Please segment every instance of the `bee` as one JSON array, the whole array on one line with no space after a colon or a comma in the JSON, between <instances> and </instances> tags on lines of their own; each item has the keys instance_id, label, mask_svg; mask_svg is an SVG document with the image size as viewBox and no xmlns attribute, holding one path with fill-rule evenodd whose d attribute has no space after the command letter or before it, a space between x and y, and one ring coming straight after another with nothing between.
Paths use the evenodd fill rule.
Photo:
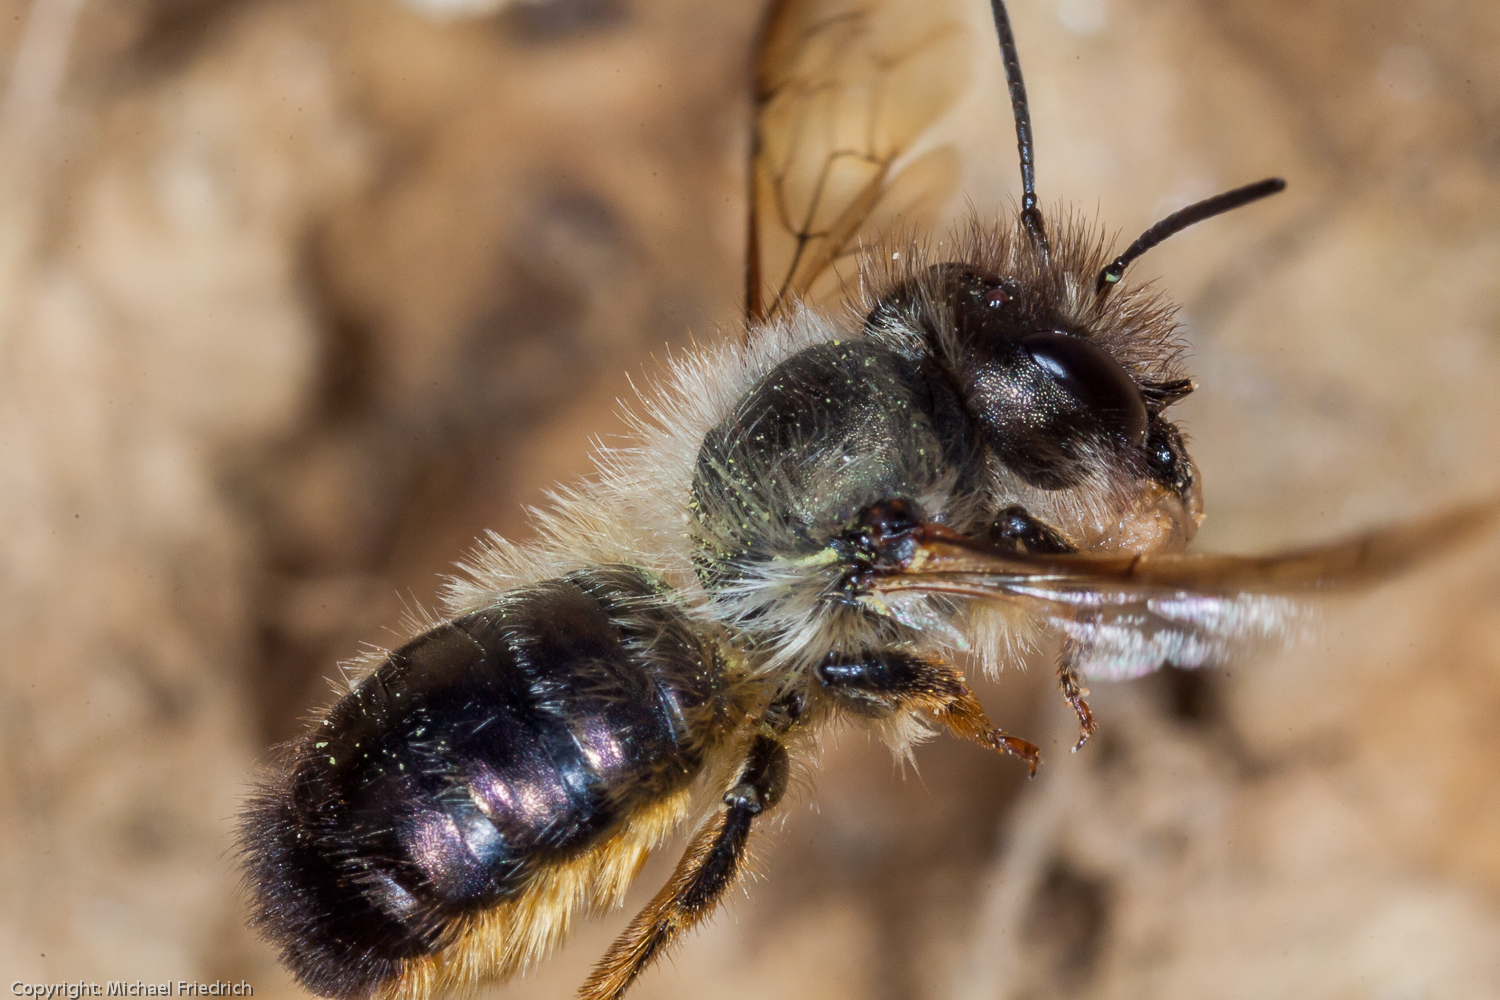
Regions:
<instances>
[{"instance_id":1,"label":"bee","mask_svg":"<svg viewBox=\"0 0 1500 1000\"><path fill-rule=\"evenodd\" d=\"M587 1000L621 997L648 966L712 913L744 873L750 836L783 804L798 769L816 754L818 734L843 721L868 728L899 753L937 729L1015 757L1035 774L1039 748L989 720L958 664L971 659L989 672L1017 662L1044 632L1058 634L1057 683L1079 722L1078 750L1096 729L1085 683L1210 664L1294 629L1298 594L1378 580L1489 522L1494 503L1304 551L1253 557L1186 554L1203 514L1199 476L1169 409L1195 388L1183 367L1172 305L1157 290L1124 280L1139 256L1191 225L1283 190L1279 178L1253 182L1168 215L1116 255L1089 225L1039 206L1029 105L1004 0L991 2L1018 142L1023 198L1012 216L977 219L937 246L902 225L953 181L951 153L921 144L928 126L950 108L963 76L950 20L848 0L779 0L768 13L757 53L743 339L678 359L637 420L634 446L600 451L596 476L556 495L529 545L486 538L447 588L448 618L363 666L345 694L287 749L247 806L241 840L255 923L304 986L324 996L414 998L468 990L542 960L580 914L617 907L648 854L684 823L695 829L674 872L604 956L579 993Z\"/></svg>"}]
</instances>

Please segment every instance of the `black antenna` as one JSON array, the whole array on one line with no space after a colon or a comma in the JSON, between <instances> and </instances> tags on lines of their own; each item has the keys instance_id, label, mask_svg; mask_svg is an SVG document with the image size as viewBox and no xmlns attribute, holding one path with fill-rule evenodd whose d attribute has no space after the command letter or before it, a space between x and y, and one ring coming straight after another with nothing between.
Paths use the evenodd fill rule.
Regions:
<instances>
[{"instance_id":1,"label":"black antenna","mask_svg":"<svg viewBox=\"0 0 1500 1000\"><path fill-rule=\"evenodd\" d=\"M1130 245L1126 251L1101 271L1096 284L1096 292L1102 294L1122 279L1125 270L1136 259L1167 238L1196 223L1284 190L1285 180L1278 178L1270 178L1208 198L1188 206L1166 217L1149 228Z\"/></svg>"},{"instance_id":2,"label":"black antenna","mask_svg":"<svg viewBox=\"0 0 1500 1000\"><path fill-rule=\"evenodd\" d=\"M1042 216L1037 206L1034 170L1034 150L1028 103L1017 51L1004 0L991 0L992 10L1000 45L1012 106L1016 129L1023 186L1022 217L1034 246L1045 261L1050 251Z\"/></svg>"}]
</instances>

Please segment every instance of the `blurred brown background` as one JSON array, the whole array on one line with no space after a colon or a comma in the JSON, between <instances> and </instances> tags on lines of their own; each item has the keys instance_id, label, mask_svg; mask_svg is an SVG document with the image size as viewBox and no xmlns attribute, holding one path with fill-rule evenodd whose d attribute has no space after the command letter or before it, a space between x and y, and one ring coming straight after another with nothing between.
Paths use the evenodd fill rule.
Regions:
<instances>
[{"instance_id":1,"label":"blurred brown background","mask_svg":"<svg viewBox=\"0 0 1500 1000\"><path fill-rule=\"evenodd\" d=\"M439 575L485 527L524 537L523 505L587 468L588 437L620 433L616 402L666 353L738 320L749 49L760 6L665 0L552 0L473 12L380 0L6 0L0 28L0 757L0 982L248 978L262 998L298 992L244 926L231 851L233 816L255 763L325 697L336 660L401 639L405 604L431 604ZM759 852L766 878L638 985L635 997L1500 997L1500 545L1492 538L1377 593L1329 608L1319 641L1270 661L1095 690L1103 733L1082 755L1042 668L979 686L997 721L1046 745L1041 776L949 740L926 745L905 780L883 750L852 734L830 744L815 797L794 803ZM1207 486L1203 548L1282 547L1487 494L1500 476L1500 20L1489 1L1016 0L1013 15L1034 104L1041 191L1131 235L1187 200L1272 173L1289 178L1289 193L1177 237L1141 263L1182 301L1200 392L1181 407ZM973 92L944 125L964 151L966 196L984 214L1015 194L1014 139L980 6ZM567 996L626 918L586 924L561 955L497 996ZM644 902L672 861L654 858L635 895Z\"/></svg>"}]
</instances>

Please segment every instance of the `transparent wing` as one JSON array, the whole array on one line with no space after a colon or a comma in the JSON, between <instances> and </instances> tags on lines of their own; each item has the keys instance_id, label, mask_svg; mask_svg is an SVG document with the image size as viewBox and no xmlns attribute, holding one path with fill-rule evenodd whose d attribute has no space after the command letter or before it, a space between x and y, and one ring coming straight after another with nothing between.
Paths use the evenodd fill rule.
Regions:
<instances>
[{"instance_id":1,"label":"transparent wing","mask_svg":"<svg viewBox=\"0 0 1500 1000\"><path fill-rule=\"evenodd\" d=\"M1077 643L1075 670L1092 680L1120 680L1142 676L1169 664L1185 669L1225 664L1235 656L1283 646L1308 637L1313 615L1306 601L1286 596L1248 593L1224 595L1180 591L1151 594L1125 594L1104 589L1032 594L1023 592L1015 596Z\"/></svg>"},{"instance_id":2,"label":"transparent wing","mask_svg":"<svg viewBox=\"0 0 1500 1000\"><path fill-rule=\"evenodd\" d=\"M954 104L969 76L969 55L962 22L950 8L951 0L907 5L891 0L777 0L767 16L757 57L747 265L747 313L752 322L777 317L799 299L821 302L838 291L837 264L892 227L921 228L955 192L960 171L951 147L917 148L928 127Z\"/></svg>"},{"instance_id":3,"label":"transparent wing","mask_svg":"<svg viewBox=\"0 0 1500 1000\"><path fill-rule=\"evenodd\" d=\"M1497 519L1500 502L1490 501L1419 522L1383 529L1324 546L1267 556L1191 555L1147 556L1037 555L1005 552L931 524L920 528L913 548L897 565L870 571L860 583L887 598L914 592L1006 601L1047 618L1080 645L1079 670L1096 680L1138 676L1168 664L1192 668L1217 663L1246 648L1295 640L1306 627L1307 615L1301 596L1377 583L1468 538Z\"/></svg>"}]
</instances>

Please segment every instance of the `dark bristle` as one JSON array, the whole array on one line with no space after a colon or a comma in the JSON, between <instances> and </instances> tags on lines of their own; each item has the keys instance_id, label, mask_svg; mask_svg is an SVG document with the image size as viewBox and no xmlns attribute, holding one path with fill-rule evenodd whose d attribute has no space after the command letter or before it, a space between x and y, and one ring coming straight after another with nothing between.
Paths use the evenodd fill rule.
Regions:
<instances>
[{"instance_id":1,"label":"dark bristle","mask_svg":"<svg viewBox=\"0 0 1500 1000\"><path fill-rule=\"evenodd\" d=\"M1081 331L1120 360L1142 383L1173 387L1173 393L1189 382L1182 367L1183 345L1175 318L1176 306L1157 289L1142 286L1102 299L1088 293L1089 283L1110 258L1103 230L1089 219L1067 210L1047 218L1051 239L1051 252L1043 259L1022 225L997 225L994 219L971 215L940 242L911 235L886 246L886 252L865 256L861 283L866 296L853 305L866 329L882 326L882 336L894 343L932 324L945 323L943 280L938 272L945 264L1003 275L1025 284L1065 329ZM894 260L890 246L901 248ZM1148 408L1154 406L1147 392Z\"/></svg>"}]
</instances>

